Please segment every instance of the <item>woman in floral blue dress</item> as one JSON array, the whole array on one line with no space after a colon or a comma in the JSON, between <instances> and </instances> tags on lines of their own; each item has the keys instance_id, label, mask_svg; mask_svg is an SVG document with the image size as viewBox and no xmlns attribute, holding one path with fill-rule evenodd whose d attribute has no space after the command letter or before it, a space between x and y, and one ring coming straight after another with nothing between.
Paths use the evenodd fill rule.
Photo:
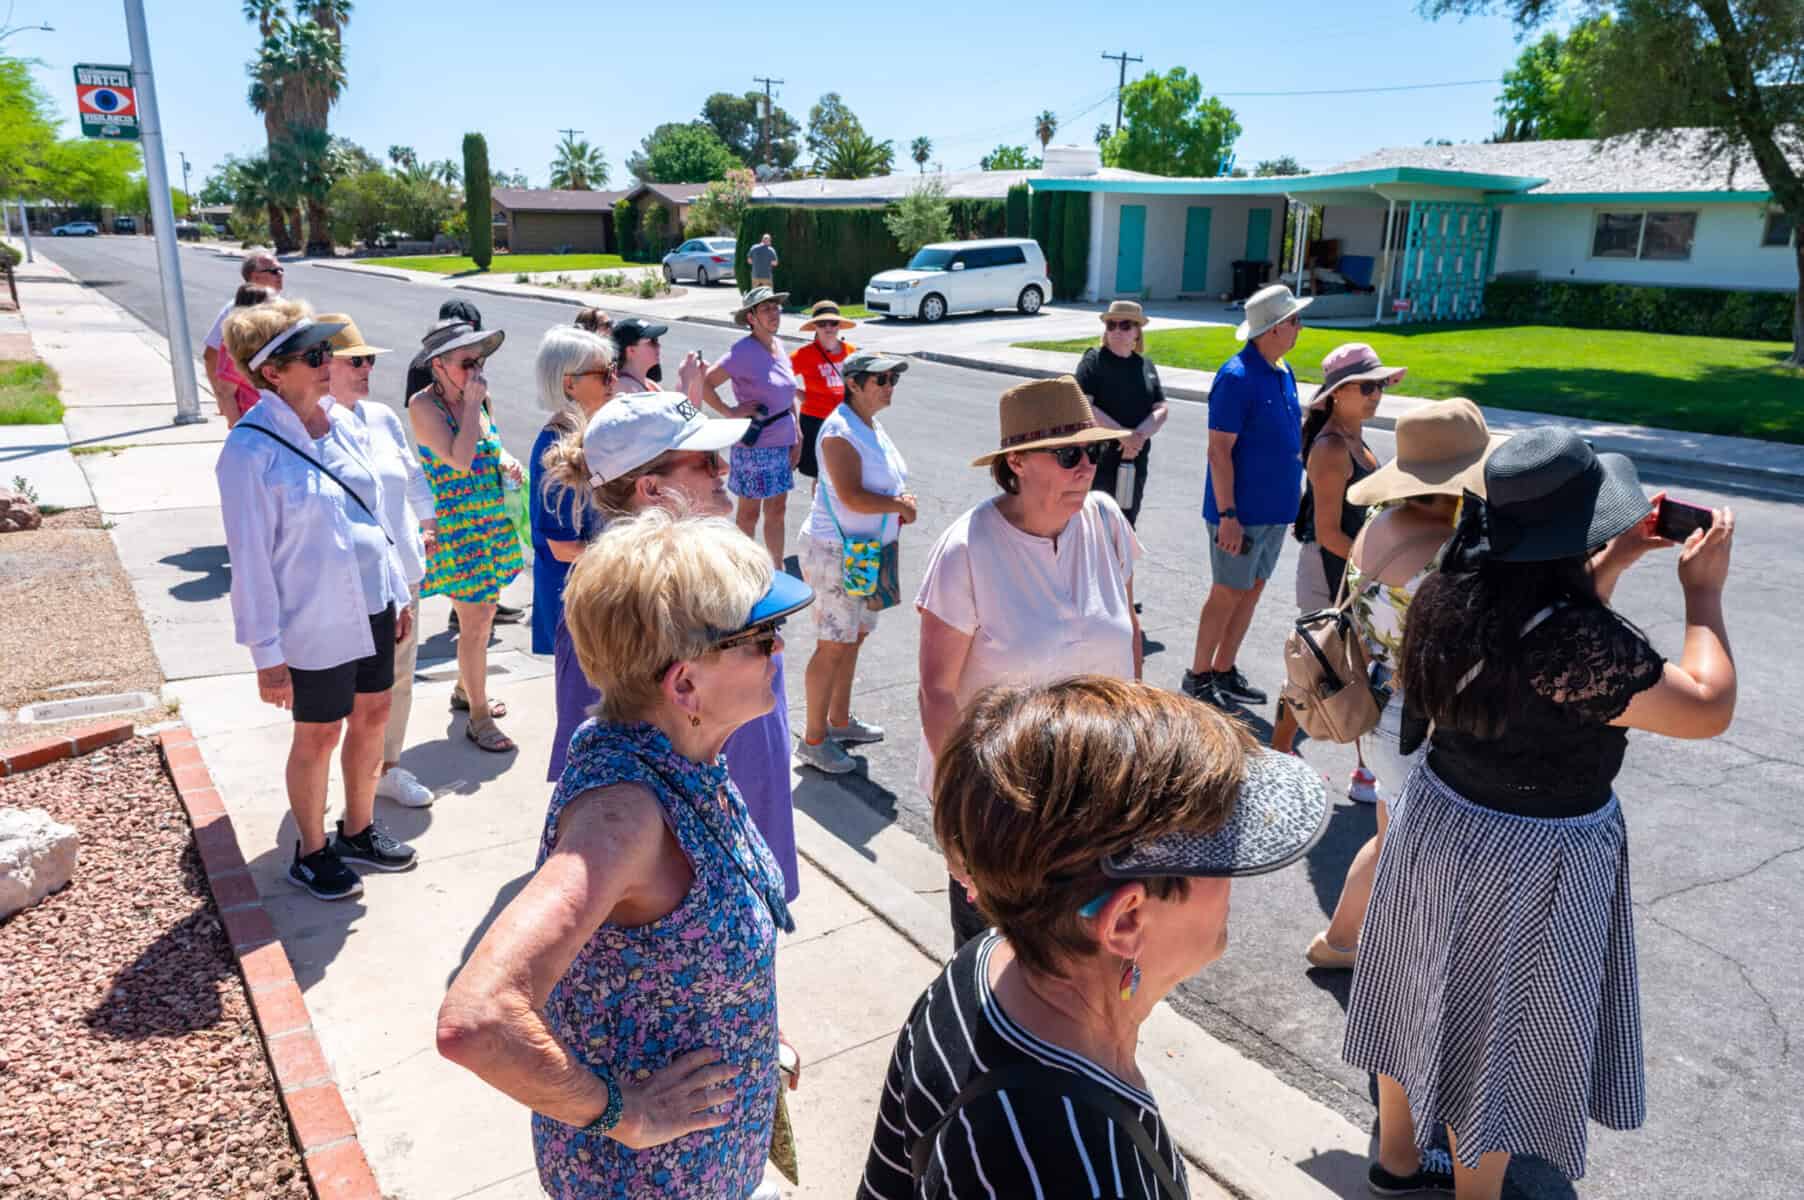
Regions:
<instances>
[{"instance_id":1,"label":"woman in floral blue dress","mask_svg":"<svg viewBox=\"0 0 1804 1200\"><path fill-rule=\"evenodd\" d=\"M439 1015L440 1052L530 1108L541 1184L557 1200L597 1197L734 1200L760 1195L779 1086L774 934L792 929L780 871L726 771L721 749L733 730L771 709L771 655L782 647L780 623L814 598L805 584L773 569L766 553L722 519L682 519L656 509L613 525L576 561L565 587L565 616L582 668L603 694L600 718L579 730L548 812L534 876L494 923L452 986Z\"/></svg>"}]
</instances>

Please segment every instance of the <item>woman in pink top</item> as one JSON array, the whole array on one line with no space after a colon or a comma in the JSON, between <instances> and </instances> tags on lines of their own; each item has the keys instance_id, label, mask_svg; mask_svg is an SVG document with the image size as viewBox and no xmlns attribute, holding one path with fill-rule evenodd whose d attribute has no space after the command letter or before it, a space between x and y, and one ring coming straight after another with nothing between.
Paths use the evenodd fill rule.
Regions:
<instances>
[{"instance_id":1,"label":"woman in pink top","mask_svg":"<svg viewBox=\"0 0 1804 1200\"><path fill-rule=\"evenodd\" d=\"M220 354L215 378L233 389L230 397L216 397L221 414L226 418L229 429L258 402L260 395L258 387L243 375L229 354ZM273 299L278 293L269 288L250 284L241 285L235 295L233 309L253 307Z\"/></svg>"},{"instance_id":2,"label":"woman in pink top","mask_svg":"<svg viewBox=\"0 0 1804 1200\"><path fill-rule=\"evenodd\" d=\"M775 342L784 299L789 295L760 286L746 293L733 319L751 331L702 377L699 399L726 416L752 419L751 440L731 448L728 488L738 497L735 522L748 537L753 537L761 514L764 521L764 541L778 570L783 565L787 498L801 451L796 405L799 386L788 357ZM722 402L717 389L730 379L735 403Z\"/></svg>"}]
</instances>

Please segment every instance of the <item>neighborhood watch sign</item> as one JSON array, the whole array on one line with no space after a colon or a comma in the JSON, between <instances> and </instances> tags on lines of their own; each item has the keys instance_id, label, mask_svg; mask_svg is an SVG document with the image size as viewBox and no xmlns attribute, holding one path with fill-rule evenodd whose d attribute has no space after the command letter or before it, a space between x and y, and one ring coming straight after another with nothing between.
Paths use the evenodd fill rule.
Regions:
<instances>
[{"instance_id":1,"label":"neighborhood watch sign","mask_svg":"<svg viewBox=\"0 0 1804 1200\"><path fill-rule=\"evenodd\" d=\"M74 69L80 127L84 136L114 139L139 139L139 117L130 67L78 63Z\"/></svg>"}]
</instances>

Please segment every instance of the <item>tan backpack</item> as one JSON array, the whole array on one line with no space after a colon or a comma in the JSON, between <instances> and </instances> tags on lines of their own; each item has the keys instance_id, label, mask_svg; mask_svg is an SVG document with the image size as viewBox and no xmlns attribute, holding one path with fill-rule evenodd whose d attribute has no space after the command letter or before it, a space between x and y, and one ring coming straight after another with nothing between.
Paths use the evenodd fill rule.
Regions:
<instances>
[{"instance_id":1,"label":"tan backpack","mask_svg":"<svg viewBox=\"0 0 1804 1200\"><path fill-rule=\"evenodd\" d=\"M1280 701L1290 709L1299 727L1312 739L1347 745L1376 728L1387 696L1372 687L1369 660L1353 616L1353 608L1359 597L1379 583L1383 570L1407 550L1428 544L1432 550L1447 539L1439 533L1402 542L1368 575L1364 575L1360 591L1350 593L1344 573L1336 606L1300 615L1286 641L1284 658L1287 680L1280 690ZM1349 562L1358 553L1364 529L1349 553Z\"/></svg>"}]
</instances>

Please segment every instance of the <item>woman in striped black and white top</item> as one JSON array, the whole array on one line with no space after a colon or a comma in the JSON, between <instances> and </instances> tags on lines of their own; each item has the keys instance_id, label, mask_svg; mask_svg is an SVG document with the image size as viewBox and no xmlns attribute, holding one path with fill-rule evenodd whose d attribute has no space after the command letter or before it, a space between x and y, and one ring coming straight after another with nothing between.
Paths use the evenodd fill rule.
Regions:
<instances>
[{"instance_id":1,"label":"woman in striped black and white top","mask_svg":"<svg viewBox=\"0 0 1804 1200\"><path fill-rule=\"evenodd\" d=\"M1204 704L1142 684L1093 675L1033 688L992 688L978 694L937 758L935 831L956 872L975 889L980 910L996 928L969 941L916 1004L896 1043L858 1196L863 1200L908 1200L962 1196L1183 1200L1188 1194L1184 1165L1134 1058L1140 1025L1171 988L1219 956L1225 948L1230 876L1268 871L1297 860L1321 833L1329 809L1320 778L1295 758L1263 751L1240 726Z\"/></svg>"}]
</instances>

